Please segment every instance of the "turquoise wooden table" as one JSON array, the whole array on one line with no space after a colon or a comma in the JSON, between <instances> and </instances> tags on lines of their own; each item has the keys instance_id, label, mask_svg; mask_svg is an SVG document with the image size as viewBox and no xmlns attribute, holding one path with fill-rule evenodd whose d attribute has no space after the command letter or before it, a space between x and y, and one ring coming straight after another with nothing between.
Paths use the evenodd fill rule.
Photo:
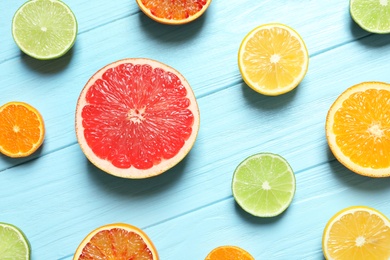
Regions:
<instances>
[{"instance_id":1,"label":"turquoise wooden table","mask_svg":"<svg viewBox=\"0 0 390 260\"><path fill-rule=\"evenodd\" d=\"M11 22L13 15L24 0L13 0L0 2L0 105L13 100L28 102L42 113L46 126L46 138L42 148L32 156L24 159L11 159L0 155L0 221L14 224L23 230L31 243L33 260L71 259L79 243L93 229L108 223L124 222L140 227L151 237L162 260L203 259L214 248L221 245L235 245L244 248L257 259L323 259L321 244L322 232L328 220L338 211L351 205L364 205L374 207L390 217L390 179L376 179L363 177L350 172L334 158L327 145L324 128L327 111L338 95L350 86L365 81L379 81L390 82L390 36L371 34L361 29L350 18L348 0L315 1L311 0L298 0L292 1L214 0L205 14L195 22L181 26L169 26L156 23L144 15L133 0L95 1L65 0L77 17L79 28L76 44L64 57L50 61L39 61L22 54L12 39ZM131 57L143 57L158 60L175 68L185 76L191 85L198 100L201 116L200 132L193 148L184 161L161 176L143 180L130 180L114 177L100 171L87 160L76 141L74 122L76 103L81 90L87 81L98 69L113 61ZM285 23L297 30L306 43L310 56L309 70L304 80L293 92L277 97L262 96L250 89L242 80L237 64L237 51L244 36L254 27L269 22ZM237 206L232 196L231 185L233 171L244 158L259 152L278 153L288 160L296 174L297 188L293 202L284 214L274 218L263 219L250 216Z\"/></svg>"}]
</instances>

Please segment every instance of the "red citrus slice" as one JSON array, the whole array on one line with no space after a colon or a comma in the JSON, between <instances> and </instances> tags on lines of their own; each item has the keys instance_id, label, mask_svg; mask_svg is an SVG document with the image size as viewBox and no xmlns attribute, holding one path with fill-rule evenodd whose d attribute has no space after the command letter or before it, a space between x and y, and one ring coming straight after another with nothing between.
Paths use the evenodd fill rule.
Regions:
<instances>
[{"instance_id":1,"label":"red citrus slice","mask_svg":"<svg viewBox=\"0 0 390 260\"><path fill-rule=\"evenodd\" d=\"M116 223L103 226L96 229L86 236L77 249L72 260L110 259L121 260L158 260L159 258L155 247L149 237L140 229L134 226L122 223Z\"/></svg>"},{"instance_id":2,"label":"red citrus slice","mask_svg":"<svg viewBox=\"0 0 390 260\"><path fill-rule=\"evenodd\" d=\"M199 128L199 111L195 96L188 82L178 71L162 63L148 59L135 59L121 60L110 64L98 71L87 83L80 95L76 110L76 132L78 141L87 158L96 166L106 172L113 175L126 178L145 178L161 174L175 165L185 157L194 144Z\"/></svg>"},{"instance_id":3,"label":"red citrus slice","mask_svg":"<svg viewBox=\"0 0 390 260\"><path fill-rule=\"evenodd\" d=\"M137 3L142 11L148 16L152 19L158 22L165 24L169 24L176 25L188 23L195 20L201 16L206 10L210 4L212 0L168 0L136 0Z\"/></svg>"}]
</instances>

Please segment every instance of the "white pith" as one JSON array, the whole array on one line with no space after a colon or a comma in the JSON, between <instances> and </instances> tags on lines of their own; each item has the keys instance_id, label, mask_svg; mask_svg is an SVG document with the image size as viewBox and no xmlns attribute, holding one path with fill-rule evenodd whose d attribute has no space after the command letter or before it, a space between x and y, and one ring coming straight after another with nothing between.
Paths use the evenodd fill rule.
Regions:
<instances>
[{"instance_id":1,"label":"white pith","mask_svg":"<svg viewBox=\"0 0 390 260\"><path fill-rule=\"evenodd\" d=\"M199 128L199 111L195 96L190 86L184 77L179 72L168 66L159 62L153 60L140 58L134 58L132 59L126 59L118 61L108 65L100 70L94 75L90 79L82 91L79 98L76 110L76 135L81 148L88 159L96 166L107 173L120 177L137 179L150 177L158 175L173 167L183 159L191 149L196 139ZM153 67L153 68L158 67L171 72L178 76L182 83L187 88L187 98L189 98L191 102L189 108L194 113L194 121L191 135L185 143L177 155L170 159L162 160L158 165L154 165L152 168L144 170L137 169L133 166L127 169L118 168L112 165L111 161L104 160L96 156L89 146L88 146L84 136L84 129L82 125L82 115L81 117L82 108L87 104L85 98L88 89L97 79L101 78L102 74L108 69L123 63L142 64L147 64ZM135 121L139 122L143 118L139 117L133 118L135 111L129 111L130 115Z\"/></svg>"}]
</instances>

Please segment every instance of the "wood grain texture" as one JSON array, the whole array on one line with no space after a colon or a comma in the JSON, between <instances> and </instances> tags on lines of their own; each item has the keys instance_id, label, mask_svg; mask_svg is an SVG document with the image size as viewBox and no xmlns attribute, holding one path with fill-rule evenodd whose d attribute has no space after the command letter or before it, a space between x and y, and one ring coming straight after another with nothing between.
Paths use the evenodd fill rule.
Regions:
<instances>
[{"instance_id":1,"label":"wood grain texture","mask_svg":"<svg viewBox=\"0 0 390 260\"><path fill-rule=\"evenodd\" d=\"M134 1L85 1L69 0L65 1L73 10L80 25L76 44L70 52L62 58L51 61L37 61L22 54L13 41L11 33L12 16L23 0L0 2L0 104L13 100L25 101L36 107L45 119L47 135L42 149L28 159L10 159L0 155L0 221L16 224L25 232L31 243L33 260L50 259L71 259L79 243L92 230L101 225L117 222L126 222L144 229L154 241L162 260L202 259L216 246L230 244L243 247L257 259L323 259L321 248L322 231L328 219L342 208L353 205L365 205L374 207L390 217L390 179L379 180L362 177L352 173L336 161L327 146L324 129L326 113L337 96L347 88L363 81L379 81L390 82L390 37L386 35L374 35L361 30L350 18L347 1L334 0L324 1L305 0L287 1L214 0L205 14L198 21L182 26L169 26L158 24L144 15ZM91 165L82 153L77 143L74 130L74 114L78 96L85 83L98 69L116 60L130 57L145 57L161 61L179 70L191 84L198 99L201 115L201 127L195 146L183 162L161 176L146 180L125 180L107 175ZM242 81L237 65L237 51L243 37L256 26L271 22L282 22L296 29L306 42L310 56L309 72L295 91L278 97L266 97L254 92ZM233 172L238 163L251 154L264 151L278 153L287 159L296 173L297 181L297 192L290 209L275 219L260 219L249 216L235 204L230 187Z\"/></svg>"}]
</instances>

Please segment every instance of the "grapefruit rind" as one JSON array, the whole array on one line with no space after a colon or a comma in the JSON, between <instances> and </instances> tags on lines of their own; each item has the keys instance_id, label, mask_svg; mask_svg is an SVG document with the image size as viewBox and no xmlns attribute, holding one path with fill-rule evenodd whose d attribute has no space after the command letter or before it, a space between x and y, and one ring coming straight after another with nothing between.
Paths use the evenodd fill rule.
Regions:
<instances>
[{"instance_id":1,"label":"grapefruit rind","mask_svg":"<svg viewBox=\"0 0 390 260\"><path fill-rule=\"evenodd\" d=\"M205 12L208 8L212 0L208 0L207 2L200 11L193 15L188 17L189 18L179 20L162 18L156 16L152 14L152 13L142 2L142 0L136 0L137 3L142 12L146 15L153 20L162 24L173 25L180 25L189 23L197 19L205 13Z\"/></svg>"},{"instance_id":2,"label":"grapefruit rind","mask_svg":"<svg viewBox=\"0 0 390 260\"><path fill-rule=\"evenodd\" d=\"M152 253L153 255L153 260L157 260L159 259L157 251L154 245L146 233L137 227L124 223L114 223L112 224L108 224L95 229L86 236L79 245L74 255L73 260L78 260L84 248L89 242L92 238L94 236L99 232L101 231L108 230L116 228L123 229L130 232L133 232L139 235L148 247Z\"/></svg>"},{"instance_id":3,"label":"grapefruit rind","mask_svg":"<svg viewBox=\"0 0 390 260\"><path fill-rule=\"evenodd\" d=\"M353 162L348 156L344 155L336 143L336 136L333 131L332 128L334 124L334 116L338 109L340 109L344 101L348 99L351 95L357 92L362 92L370 89L385 90L390 91L390 84L385 83L381 82L364 82L353 86L344 91L334 102L328 112L326 120L326 136L330 149L337 160L347 168L352 171L360 175L376 178L386 177L390 177L390 167L388 168L375 169L361 166Z\"/></svg>"},{"instance_id":4,"label":"grapefruit rind","mask_svg":"<svg viewBox=\"0 0 390 260\"><path fill-rule=\"evenodd\" d=\"M28 152L14 154L16 153L11 153L3 148L0 143L0 153L12 158L20 158L29 156L39 149L41 146L44 140L45 134L45 130L44 121L42 116L38 110L32 106L24 102L14 101L5 104L0 107L0 112L4 110L7 107L11 105L22 106L31 111L36 115L37 119L40 123L40 135L38 140Z\"/></svg>"},{"instance_id":5,"label":"grapefruit rind","mask_svg":"<svg viewBox=\"0 0 390 260\"><path fill-rule=\"evenodd\" d=\"M91 77L81 92L77 103L76 114L76 133L78 142L83 152L90 162L103 171L109 174L119 177L133 179L140 179L152 177L162 174L176 165L190 152L195 142L199 130L200 118L198 105L193 91L186 79L176 70L169 66L154 60L143 58L127 58L107 65L101 69ZM187 90L187 96L191 102L189 108L194 114L194 122L192 128L192 135L186 140L184 145L176 156L170 159L162 160L160 164L156 165L149 169L140 170L133 167L126 169L117 168L108 161L97 157L88 145L83 133L84 133L84 128L82 122L83 119L81 115L82 109L86 104L85 97L90 85L91 85L105 73L109 69L115 67L123 63L131 63L135 65L139 64L142 65L147 64L154 68L163 68L165 71L174 73L181 81Z\"/></svg>"},{"instance_id":6,"label":"grapefruit rind","mask_svg":"<svg viewBox=\"0 0 390 260\"><path fill-rule=\"evenodd\" d=\"M367 212L374 215L379 216L390 229L390 221L384 214L377 210L373 208L365 206L352 206L347 208L343 209L334 215L327 223L324 229L322 237L322 245L323 253L326 259L329 260L334 260L330 255L328 251L327 241L328 241L331 228L335 222L339 221L341 218L347 214L356 212L361 211Z\"/></svg>"},{"instance_id":7,"label":"grapefruit rind","mask_svg":"<svg viewBox=\"0 0 390 260\"><path fill-rule=\"evenodd\" d=\"M238 53L238 64L240 72L244 81L250 88L259 93L264 95L271 96L276 96L284 94L291 91L297 87L302 81L306 75L308 70L309 62L309 56L307 48L305 43L301 36L295 30L288 26L284 24L278 23L270 23L268 24L261 25L253 29L245 36L240 45ZM245 71L245 67L244 63L242 59L244 57L245 47L250 39L259 31L262 30L275 28L276 27L281 28L286 30L301 43L301 48L305 55L305 59L304 63L302 67L301 74L288 86L282 88L270 89L265 86L261 86L256 83L252 81Z\"/></svg>"}]
</instances>

